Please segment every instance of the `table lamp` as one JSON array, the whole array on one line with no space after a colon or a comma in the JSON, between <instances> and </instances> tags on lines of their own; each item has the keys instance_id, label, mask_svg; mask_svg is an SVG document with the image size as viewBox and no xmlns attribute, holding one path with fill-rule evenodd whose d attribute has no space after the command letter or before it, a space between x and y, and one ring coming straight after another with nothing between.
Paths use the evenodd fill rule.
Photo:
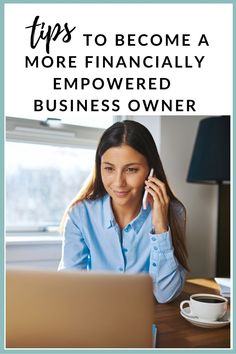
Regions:
<instances>
[{"instance_id":1,"label":"table lamp","mask_svg":"<svg viewBox=\"0 0 236 354\"><path fill-rule=\"evenodd\" d=\"M216 276L223 277L230 277L230 182L230 116L218 116L216 117L209 117L201 120L199 124L198 130L186 182L210 184L218 184L218 190L217 245Z\"/></svg>"}]
</instances>

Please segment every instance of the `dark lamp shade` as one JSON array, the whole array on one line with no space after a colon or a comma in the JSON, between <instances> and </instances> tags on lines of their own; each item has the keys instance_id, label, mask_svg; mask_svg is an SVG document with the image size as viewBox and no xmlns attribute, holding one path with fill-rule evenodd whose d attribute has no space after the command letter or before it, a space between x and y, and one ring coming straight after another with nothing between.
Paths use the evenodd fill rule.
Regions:
<instances>
[{"instance_id":1,"label":"dark lamp shade","mask_svg":"<svg viewBox=\"0 0 236 354\"><path fill-rule=\"evenodd\" d=\"M220 116L218 117L211 117L201 120L199 126L191 160L191 161L187 178L187 182L202 183L219 183L230 180L230 116Z\"/></svg>"}]
</instances>

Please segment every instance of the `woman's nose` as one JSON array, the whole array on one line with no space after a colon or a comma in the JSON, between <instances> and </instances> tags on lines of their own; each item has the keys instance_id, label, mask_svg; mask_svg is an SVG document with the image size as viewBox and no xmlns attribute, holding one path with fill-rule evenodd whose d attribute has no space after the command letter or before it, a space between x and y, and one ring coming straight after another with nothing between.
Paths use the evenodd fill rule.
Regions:
<instances>
[{"instance_id":1,"label":"woman's nose","mask_svg":"<svg viewBox=\"0 0 236 354\"><path fill-rule=\"evenodd\" d=\"M126 181L125 178L124 173L122 172L117 172L115 175L115 177L114 182L115 186L120 186L124 185Z\"/></svg>"}]
</instances>

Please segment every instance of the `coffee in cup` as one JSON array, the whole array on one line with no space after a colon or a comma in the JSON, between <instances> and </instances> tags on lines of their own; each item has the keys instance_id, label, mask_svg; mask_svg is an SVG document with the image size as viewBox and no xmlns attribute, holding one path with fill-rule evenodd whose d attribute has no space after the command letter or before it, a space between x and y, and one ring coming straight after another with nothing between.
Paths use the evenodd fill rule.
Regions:
<instances>
[{"instance_id":1,"label":"coffee in cup","mask_svg":"<svg viewBox=\"0 0 236 354\"><path fill-rule=\"evenodd\" d=\"M215 321L223 317L227 310L228 300L224 297L219 295L211 294L207 294L201 293L203 294L195 294L190 296L190 300L185 300L180 303L180 308L182 312L188 316L193 317L197 316L200 319L210 321ZM188 304L191 312L186 312L184 305Z\"/></svg>"}]
</instances>

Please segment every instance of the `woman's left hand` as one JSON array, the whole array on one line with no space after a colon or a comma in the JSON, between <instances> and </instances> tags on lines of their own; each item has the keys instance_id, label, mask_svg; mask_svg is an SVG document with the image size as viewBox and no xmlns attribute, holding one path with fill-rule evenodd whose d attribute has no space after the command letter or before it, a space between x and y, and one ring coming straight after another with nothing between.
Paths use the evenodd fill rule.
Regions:
<instances>
[{"instance_id":1,"label":"woman's left hand","mask_svg":"<svg viewBox=\"0 0 236 354\"><path fill-rule=\"evenodd\" d=\"M166 191L166 187L164 183L155 177L149 177L147 182L146 180L145 183L146 184L145 188L148 192L148 200L151 205L152 209L152 222L154 229L155 233L158 234L165 232L168 230L168 224L169 226L168 219L169 197Z\"/></svg>"}]
</instances>

